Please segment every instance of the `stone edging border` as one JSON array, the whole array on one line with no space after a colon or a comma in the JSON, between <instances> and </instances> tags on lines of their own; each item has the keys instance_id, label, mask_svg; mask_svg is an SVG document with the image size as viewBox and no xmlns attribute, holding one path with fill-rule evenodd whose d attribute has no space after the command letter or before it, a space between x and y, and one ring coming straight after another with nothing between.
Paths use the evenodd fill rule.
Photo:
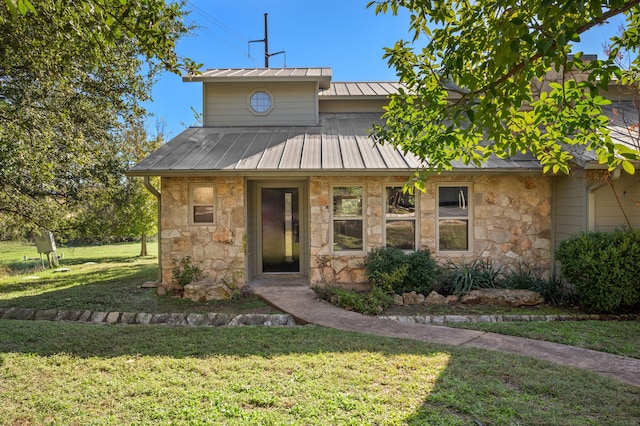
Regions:
<instances>
[{"instance_id":1,"label":"stone edging border","mask_svg":"<svg viewBox=\"0 0 640 426\"><path fill-rule=\"evenodd\" d=\"M597 321L606 320L636 320L640 320L640 314L607 315L595 314L557 314L555 315L435 315L413 316L385 316L381 315L377 318L393 320L406 323L429 324L464 323L490 323L513 322L520 322L543 321L549 322L558 321L582 321L593 320Z\"/></svg>"},{"instance_id":2,"label":"stone edging border","mask_svg":"<svg viewBox=\"0 0 640 426\"><path fill-rule=\"evenodd\" d=\"M297 326L295 319L290 314L246 314L234 315L215 313L206 313L202 314L194 313L162 313L154 314L148 313L108 312L85 310L75 310L59 309L39 310L32 308L0 308L0 319L56 321L76 322L113 325L117 324L136 325L206 326ZM640 320L640 314L611 315L589 314L567 315L433 315L413 316L381 315L376 318L398 321L402 323L433 324L462 323L491 323L545 321L549 322L556 321L617 320Z\"/></svg>"},{"instance_id":3,"label":"stone edging border","mask_svg":"<svg viewBox=\"0 0 640 426\"><path fill-rule=\"evenodd\" d=\"M8 308L0 310L0 319L58 321L78 322L113 325L117 324L138 325L204 326L296 326L297 324L294 318L288 314L251 314L233 315L213 313L200 314L196 313L166 313L152 314L148 313L108 312L85 310L73 310L59 309L39 310L32 308Z\"/></svg>"}]
</instances>

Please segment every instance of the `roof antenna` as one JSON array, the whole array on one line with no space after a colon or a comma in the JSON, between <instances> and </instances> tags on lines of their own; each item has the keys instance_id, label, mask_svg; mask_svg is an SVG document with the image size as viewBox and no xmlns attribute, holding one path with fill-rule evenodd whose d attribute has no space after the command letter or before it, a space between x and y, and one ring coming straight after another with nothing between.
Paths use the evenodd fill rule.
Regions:
<instances>
[{"instance_id":1,"label":"roof antenna","mask_svg":"<svg viewBox=\"0 0 640 426\"><path fill-rule=\"evenodd\" d=\"M276 55L281 54L285 54L285 62L284 66L286 67L286 51L281 51L273 53L269 53L268 42L268 15L266 12L264 15L264 39L258 40L252 40L248 42L250 50L250 43L260 42L264 43L264 48L265 68L269 68L269 58Z\"/></svg>"}]
</instances>

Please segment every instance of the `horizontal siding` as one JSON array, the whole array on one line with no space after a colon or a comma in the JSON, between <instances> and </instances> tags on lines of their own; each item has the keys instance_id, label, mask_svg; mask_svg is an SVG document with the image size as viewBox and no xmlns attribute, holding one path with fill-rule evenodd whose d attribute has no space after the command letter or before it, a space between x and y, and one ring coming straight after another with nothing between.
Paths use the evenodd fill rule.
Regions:
<instances>
[{"instance_id":1,"label":"horizontal siding","mask_svg":"<svg viewBox=\"0 0 640 426\"><path fill-rule=\"evenodd\" d=\"M205 126L260 126L283 125L315 125L317 104L315 83L309 82L302 82L298 83L224 83L205 83L205 102L203 122ZM273 97L274 107L268 115L253 115L248 107L248 98L256 90L267 90Z\"/></svg>"},{"instance_id":2,"label":"horizontal siding","mask_svg":"<svg viewBox=\"0 0 640 426\"><path fill-rule=\"evenodd\" d=\"M561 242L578 233L586 231L587 223L587 201L585 183L579 176L571 175L573 176L559 176L555 178L554 199L554 238L556 246ZM582 173L577 171L576 175Z\"/></svg>"},{"instance_id":3,"label":"horizontal siding","mask_svg":"<svg viewBox=\"0 0 640 426\"><path fill-rule=\"evenodd\" d=\"M595 230L600 231L609 231L619 228L628 226L623 210L630 222L632 227L636 228L640 227L640 183L640 178L623 174L624 175L613 183L616 193L616 195L609 185L604 186L595 192Z\"/></svg>"}]
</instances>

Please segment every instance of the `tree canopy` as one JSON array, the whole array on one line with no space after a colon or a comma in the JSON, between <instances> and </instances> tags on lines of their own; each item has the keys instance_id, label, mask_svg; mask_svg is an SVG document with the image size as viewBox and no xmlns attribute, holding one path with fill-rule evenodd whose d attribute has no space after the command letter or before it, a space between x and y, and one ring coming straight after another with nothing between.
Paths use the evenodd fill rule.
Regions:
<instances>
[{"instance_id":1,"label":"tree canopy","mask_svg":"<svg viewBox=\"0 0 640 426\"><path fill-rule=\"evenodd\" d=\"M481 164L493 155L505 157L521 152L531 152L541 163L545 171L569 173L572 162L572 146L579 145L596 153L599 161L611 169L621 166L629 173L634 173L633 161L640 159L639 151L613 141L607 128L609 120L602 112L602 107L610 103L605 94L610 84L626 85L636 93L640 60L637 55L640 38L640 0L387 0L369 2L377 13L396 13L405 8L410 14L409 27L414 39L399 41L392 47L386 49L385 56L403 84L398 94L391 97L385 116L387 124L374 128L374 138L382 143L389 143L420 156L428 169L439 171L450 169L453 161ZM587 61L581 52L572 52L572 47L585 32L618 15L626 17L625 29L611 39L608 48L609 57ZM616 59L622 51L629 52L633 59L629 69L622 69ZM550 70L557 71L558 80L543 86L541 82Z\"/></svg>"},{"instance_id":2,"label":"tree canopy","mask_svg":"<svg viewBox=\"0 0 640 426\"><path fill-rule=\"evenodd\" d=\"M0 185L0 215L30 226L56 230L75 215L74 210L101 188L119 183L125 170L130 166L132 147L124 148L123 142L137 144L142 150L144 141L127 137L127 133L147 117L141 103L148 100L153 78L159 70L193 72L197 65L175 53L175 42L190 31L183 21L185 14L182 4L169 4L162 0L152 0L141 2L98 0L65 1L61 0L44 0L32 3L27 0L5 0L0 5Z\"/></svg>"}]
</instances>

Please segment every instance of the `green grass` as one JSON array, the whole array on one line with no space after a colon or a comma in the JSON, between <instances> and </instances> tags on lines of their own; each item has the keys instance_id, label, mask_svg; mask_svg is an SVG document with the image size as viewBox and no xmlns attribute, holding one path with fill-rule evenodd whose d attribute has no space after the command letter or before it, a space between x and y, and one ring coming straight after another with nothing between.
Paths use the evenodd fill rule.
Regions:
<instances>
[{"instance_id":1,"label":"green grass","mask_svg":"<svg viewBox=\"0 0 640 426\"><path fill-rule=\"evenodd\" d=\"M157 278L157 258L153 256L138 258L139 247L137 243L71 248L66 247L61 249L64 254L61 265L72 270L66 273L55 273L50 270L38 270L39 260L24 261L23 256L38 256L35 247L17 243L0 243L0 268L5 265L4 271L15 270L16 274L0 275L0 308L17 307L43 309L84 309L100 311L163 313L161 312L214 312L231 314L252 313L273 313L278 312L255 297L244 297L238 300L198 303L173 297L157 295L154 289L141 289L140 284ZM576 322L551 322L476 324L460 324L456 326L557 342L633 357L640 358L640 340L628 337L640 334L640 323L611 321L603 322L580 321ZM555 314L578 313L574 308L547 306L531 308L505 308L474 305L459 305L434 306L391 307L384 313L390 315L498 314ZM153 242L149 247L149 253L156 253L157 246Z\"/></svg>"},{"instance_id":2,"label":"green grass","mask_svg":"<svg viewBox=\"0 0 640 426\"><path fill-rule=\"evenodd\" d=\"M335 425L425 425L517 424L538 425L635 425L640 415L640 388L625 385L596 374L518 356L331 330L313 326L290 328L204 328L149 326L103 326L75 323L0 321L0 424L57 424L80 425L124 424Z\"/></svg>"},{"instance_id":3,"label":"green grass","mask_svg":"<svg viewBox=\"0 0 640 426\"><path fill-rule=\"evenodd\" d=\"M17 307L43 309L82 309L104 311L160 313L165 312L216 312L220 313L277 312L255 297L246 297L238 300L200 303L178 298L158 295L155 290L139 288L144 282L157 280L157 256L139 257L139 243L128 243L99 246L58 248L58 253L65 253L59 264L71 272L56 272L52 269L42 269L39 259L24 261L24 256L37 257L36 247L23 244L2 242L0 248L0 275L0 308ZM157 243L149 243L148 253L157 253Z\"/></svg>"},{"instance_id":4,"label":"green grass","mask_svg":"<svg viewBox=\"0 0 640 426\"><path fill-rule=\"evenodd\" d=\"M233 328L102 325L32 321L0 321L0 425L27 424L152 424L307 425L342 424L419 425L519 424L614 425L636 424L640 414L640 388L628 386L589 372L508 354L336 331L312 326L289 328ZM0 252L0 307L58 308L142 312L255 312L270 309L255 299L198 304L140 289L140 283L157 278L156 257L138 258L138 244L121 244L97 247L63 248L62 266L72 270L66 274L39 270L39 261L23 261L23 256L35 251L34 247L1 243ZM569 323L464 324L470 327L567 343L638 357L638 328L638 322L573 322Z\"/></svg>"},{"instance_id":5,"label":"green grass","mask_svg":"<svg viewBox=\"0 0 640 426\"><path fill-rule=\"evenodd\" d=\"M562 322L530 322L494 323L446 324L454 327L492 332L502 334L549 341L636 358L640 358L640 321L592 321Z\"/></svg>"}]
</instances>

